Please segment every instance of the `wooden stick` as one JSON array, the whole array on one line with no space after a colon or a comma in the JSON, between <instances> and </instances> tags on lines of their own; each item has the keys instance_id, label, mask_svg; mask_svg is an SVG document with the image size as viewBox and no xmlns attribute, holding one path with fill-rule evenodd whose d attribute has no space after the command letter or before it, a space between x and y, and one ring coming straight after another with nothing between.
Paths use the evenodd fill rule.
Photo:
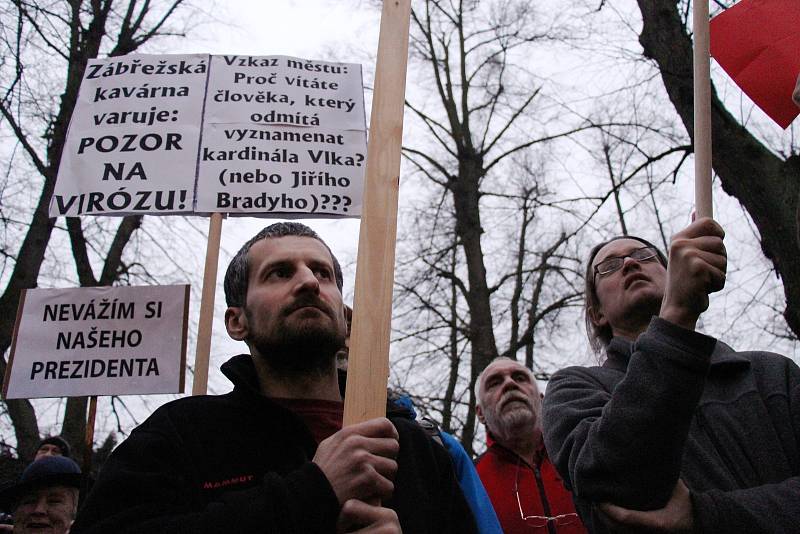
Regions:
<instances>
[{"instance_id":1,"label":"wooden stick","mask_svg":"<svg viewBox=\"0 0 800 534\"><path fill-rule=\"evenodd\" d=\"M397 208L410 17L410 0L386 0L383 4L370 126L355 286L352 329L344 412L344 424L348 425L385 415L389 362L389 348L397 218Z\"/></svg>"},{"instance_id":2,"label":"wooden stick","mask_svg":"<svg viewBox=\"0 0 800 534\"><path fill-rule=\"evenodd\" d=\"M83 461L83 473L87 476L91 473L93 449L93 443L95 423L97 407L97 396L91 396L89 403L89 411L87 419L85 439L85 445Z\"/></svg>"},{"instance_id":3,"label":"wooden stick","mask_svg":"<svg viewBox=\"0 0 800 534\"><path fill-rule=\"evenodd\" d=\"M713 217L712 192L712 153L711 130L710 63L709 9L708 0L695 0L693 7L694 51L694 141L695 163L695 209L697 217Z\"/></svg>"},{"instance_id":4,"label":"wooden stick","mask_svg":"<svg viewBox=\"0 0 800 534\"><path fill-rule=\"evenodd\" d=\"M203 285L198 330L192 395L206 395L207 389L211 340L216 286L217 271L222 225L223 215L219 213L213 213L210 218L207 251L205 263Z\"/></svg>"}]
</instances>

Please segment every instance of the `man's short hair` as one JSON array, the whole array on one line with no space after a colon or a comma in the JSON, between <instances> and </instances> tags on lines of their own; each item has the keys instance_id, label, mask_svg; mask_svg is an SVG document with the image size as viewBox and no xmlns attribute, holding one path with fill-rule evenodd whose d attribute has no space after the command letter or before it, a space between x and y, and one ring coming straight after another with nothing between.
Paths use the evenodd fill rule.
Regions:
<instances>
[{"instance_id":1,"label":"man's short hair","mask_svg":"<svg viewBox=\"0 0 800 534\"><path fill-rule=\"evenodd\" d=\"M520 362L507 356L499 356L495 358L481 371L476 379L474 389L476 404L481 405L480 388L481 382L486 370L494 363L500 361L510 361L519 364L530 376L532 382L536 385L536 378L533 371Z\"/></svg>"},{"instance_id":2,"label":"man's short hair","mask_svg":"<svg viewBox=\"0 0 800 534\"><path fill-rule=\"evenodd\" d=\"M343 277L339 262L328 246L314 230L304 224L296 222L279 222L266 227L244 244L232 259L227 268L224 280L224 288L227 306L232 307L244 307L248 288L249 270L248 253L253 244L263 239L286 237L305 237L314 238L324 245L330 254L333 262L334 272L337 286L341 293L343 286Z\"/></svg>"},{"instance_id":3,"label":"man's short hair","mask_svg":"<svg viewBox=\"0 0 800 534\"><path fill-rule=\"evenodd\" d=\"M628 235L621 235L602 242L593 247L590 252L585 271L584 316L587 336L592 350L598 354L607 348L613 336L611 325L598 326L594 324L591 318L590 309L597 308L600 304L597 296L594 272L592 264L598 252L605 246L614 241L622 239L630 239L638 241L656 250L659 262L665 267L667 266L667 258L654 244L640 237Z\"/></svg>"}]
</instances>

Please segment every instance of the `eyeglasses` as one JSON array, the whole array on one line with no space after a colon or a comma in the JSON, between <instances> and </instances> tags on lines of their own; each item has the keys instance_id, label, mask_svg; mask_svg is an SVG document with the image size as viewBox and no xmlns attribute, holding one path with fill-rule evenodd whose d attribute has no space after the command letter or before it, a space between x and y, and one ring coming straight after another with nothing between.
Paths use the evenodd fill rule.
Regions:
<instances>
[{"instance_id":1,"label":"eyeglasses","mask_svg":"<svg viewBox=\"0 0 800 534\"><path fill-rule=\"evenodd\" d=\"M552 516L526 515L523 511L519 491L519 481L520 461L518 460L514 486L514 493L516 498L521 519L528 525L535 528L541 528L546 527L551 521L557 527L569 525L579 521L579 516L575 513L571 513Z\"/></svg>"},{"instance_id":2,"label":"eyeglasses","mask_svg":"<svg viewBox=\"0 0 800 534\"><path fill-rule=\"evenodd\" d=\"M623 266L625 259L629 257L634 260L641 262L652 260L658 255L658 251L653 247L646 246L639 248L633 250L627 254L622 256L616 256L607 258L595 265L594 270L594 275L607 275L617 271Z\"/></svg>"}]
</instances>

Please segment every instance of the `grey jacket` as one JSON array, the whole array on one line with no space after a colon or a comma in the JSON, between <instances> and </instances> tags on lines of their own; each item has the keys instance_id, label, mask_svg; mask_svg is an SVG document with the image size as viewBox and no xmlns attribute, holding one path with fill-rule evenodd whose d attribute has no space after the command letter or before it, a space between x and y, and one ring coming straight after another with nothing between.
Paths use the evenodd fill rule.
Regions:
<instances>
[{"instance_id":1,"label":"grey jacket","mask_svg":"<svg viewBox=\"0 0 800 534\"><path fill-rule=\"evenodd\" d=\"M713 338L681 328L655 317L648 328L634 343L618 338L611 339L607 361L600 367L569 367L553 375L545 396L543 412L544 439L549 454L572 494L590 532L610 532L593 505L608 502L636 510L658 509L667 502L679 477L690 488L696 529L702 533L800 533L800 367L781 355L763 352L737 352Z\"/></svg>"}]
</instances>

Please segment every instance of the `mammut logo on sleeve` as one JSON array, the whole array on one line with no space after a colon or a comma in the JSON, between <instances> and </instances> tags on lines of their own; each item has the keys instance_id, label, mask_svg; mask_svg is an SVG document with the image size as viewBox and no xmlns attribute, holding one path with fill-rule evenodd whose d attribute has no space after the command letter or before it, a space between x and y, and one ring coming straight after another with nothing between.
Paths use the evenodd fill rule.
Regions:
<instances>
[{"instance_id":1,"label":"mammut logo on sleeve","mask_svg":"<svg viewBox=\"0 0 800 534\"><path fill-rule=\"evenodd\" d=\"M203 489L209 490L210 489L216 489L225 487L238 485L250 482L255 479L255 475L250 474L246 475L237 476L226 479L219 481L207 481L203 483Z\"/></svg>"}]
</instances>

